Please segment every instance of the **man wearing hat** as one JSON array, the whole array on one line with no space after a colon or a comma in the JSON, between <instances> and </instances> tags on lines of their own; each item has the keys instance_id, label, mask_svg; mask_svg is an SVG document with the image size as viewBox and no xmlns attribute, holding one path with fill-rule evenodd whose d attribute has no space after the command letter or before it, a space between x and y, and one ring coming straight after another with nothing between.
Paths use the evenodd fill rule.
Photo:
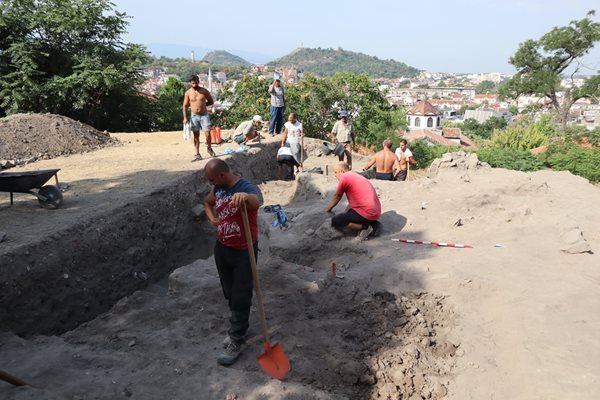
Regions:
<instances>
[{"instance_id":1,"label":"man wearing hat","mask_svg":"<svg viewBox=\"0 0 600 400\"><path fill-rule=\"evenodd\" d=\"M280 134L282 130L285 110L285 100L284 89L281 83L281 76L279 73L275 73L273 83L269 87L269 92L271 96L270 118L269 125L269 133L272 137L276 134Z\"/></svg>"},{"instance_id":2,"label":"man wearing hat","mask_svg":"<svg viewBox=\"0 0 600 400\"><path fill-rule=\"evenodd\" d=\"M240 145L245 144L258 136L260 142L260 130L264 121L260 115L255 115L252 120L245 121L239 124L234 132L233 136L233 140Z\"/></svg>"},{"instance_id":3,"label":"man wearing hat","mask_svg":"<svg viewBox=\"0 0 600 400\"><path fill-rule=\"evenodd\" d=\"M350 142L354 147L355 143L355 135L351 121L348 121L348 111L340 111L340 119L334 125L332 130L331 135L336 143L342 144L344 147L344 152L339 155L339 162L344 161L344 154L346 157L346 161L350 169L352 169L352 162L351 147Z\"/></svg>"}]
</instances>

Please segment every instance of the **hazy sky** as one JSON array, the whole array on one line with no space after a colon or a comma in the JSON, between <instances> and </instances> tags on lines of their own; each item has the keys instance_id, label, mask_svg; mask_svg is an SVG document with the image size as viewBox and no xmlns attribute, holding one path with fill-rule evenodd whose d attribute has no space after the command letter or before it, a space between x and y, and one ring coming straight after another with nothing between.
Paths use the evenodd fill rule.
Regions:
<instances>
[{"instance_id":1,"label":"hazy sky","mask_svg":"<svg viewBox=\"0 0 600 400\"><path fill-rule=\"evenodd\" d=\"M554 27L566 25L569 21L583 18L589 10L596 9L595 21L600 20L600 2L593 0L505 0L498 1L470 0L389 1L377 0L336 2L324 0L279 1L263 0L246 1L136 0L113 0L117 10L125 12L131 17L126 41L144 44L176 44L232 51L239 50L276 57L284 55L297 47L341 48L376 56L383 59L391 58L421 69L444 72L513 72L508 60L520 43L528 39L536 39ZM600 49L598 44L584 61L593 70L587 70L588 74L600 69ZM189 52L180 56L187 57Z\"/></svg>"}]
</instances>

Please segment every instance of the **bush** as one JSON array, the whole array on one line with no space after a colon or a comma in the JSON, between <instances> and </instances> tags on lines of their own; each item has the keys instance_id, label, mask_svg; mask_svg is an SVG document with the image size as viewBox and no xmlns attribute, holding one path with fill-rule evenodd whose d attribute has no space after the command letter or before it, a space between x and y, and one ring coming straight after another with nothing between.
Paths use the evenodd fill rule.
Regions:
<instances>
[{"instance_id":1,"label":"bush","mask_svg":"<svg viewBox=\"0 0 600 400\"><path fill-rule=\"evenodd\" d=\"M493 148L489 147L481 149L476 152L480 161L485 162L496 168L503 168L521 171L533 171L541 169L545 166L543 162L538 156L532 154L526 150L516 150L504 148Z\"/></svg>"},{"instance_id":2,"label":"bush","mask_svg":"<svg viewBox=\"0 0 600 400\"><path fill-rule=\"evenodd\" d=\"M600 182L600 148L589 149L583 148L569 142L563 142L549 147L548 151L545 155L545 164L555 170L567 170L574 174L581 176L593 182Z\"/></svg>"},{"instance_id":3,"label":"bush","mask_svg":"<svg viewBox=\"0 0 600 400\"><path fill-rule=\"evenodd\" d=\"M410 143L409 147L413 155L416 162L415 169L421 169L428 168L435 159L440 157L444 154L448 152L457 151L461 149L458 147L449 147L441 145L432 145L427 142L418 140Z\"/></svg>"}]
</instances>

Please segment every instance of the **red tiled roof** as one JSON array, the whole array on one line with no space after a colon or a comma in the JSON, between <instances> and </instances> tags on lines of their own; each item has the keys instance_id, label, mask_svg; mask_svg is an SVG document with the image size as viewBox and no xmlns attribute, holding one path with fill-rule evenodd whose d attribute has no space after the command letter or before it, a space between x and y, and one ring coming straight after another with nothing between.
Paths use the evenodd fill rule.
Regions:
<instances>
[{"instance_id":1,"label":"red tiled roof","mask_svg":"<svg viewBox=\"0 0 600 400\"><path fill-rule=\"evenodd\" d=\"M442 135L444 138L453 139L461 139L461 129L459 128L443 128L442 131Z\"/></svg>"},{"instance_id":2,"label":"red tiled roof","mask_svg":"<svg viewBox=\"0 0 600 400\"><path fill-rule=\"evenodd\" d=\"M410 109L407 114L411 115L430 116L434 116L441 115L441 112L427 101L428 100L424 100L418 102L415 106Z\"/></svg>"},{"instance_id":3,"label":"red tiled roof","mask_svg":"<svg viewBox=\"0 0 600 400\"><path fill-rule=\"evenodd\" d=\"M418 130L406 134L402 137L410 142L417 140L422 140L434 144L438 144L446 146L458 146L459 144L454 141L444 137L440 134L435 131L429 130ZM477 148L475 144L467 137L461 134L460 141L460 146L473 149Z\"/></svg>"}]
</instances>

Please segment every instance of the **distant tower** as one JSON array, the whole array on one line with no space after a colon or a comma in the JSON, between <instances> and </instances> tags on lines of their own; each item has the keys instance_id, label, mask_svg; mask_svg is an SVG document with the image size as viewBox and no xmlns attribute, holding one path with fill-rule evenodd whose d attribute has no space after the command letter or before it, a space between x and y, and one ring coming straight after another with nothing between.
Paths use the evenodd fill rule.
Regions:
<instances>
[{"instance_id":1,"label":"distant tower","mask_svg":"<svg viewBox=\"0 0 600 400\"><path fill-rule=\"evenodd\" d=\"M208 81L209 89L208 87L209 92L212 92L212 72L210 67L209 66L208 77Z\"/></svg>"},{"instance_id":2,"label":"distant tower","mask_svg":"<svg viewBox=\"0 0 600 400\"><path fill-rule=\"evenodd\" d=\"M195 62L195 52L193 51L191 51L191 55L190 58L191 56L191 61L194 62Z\"/></svg>"}]
</instances>

